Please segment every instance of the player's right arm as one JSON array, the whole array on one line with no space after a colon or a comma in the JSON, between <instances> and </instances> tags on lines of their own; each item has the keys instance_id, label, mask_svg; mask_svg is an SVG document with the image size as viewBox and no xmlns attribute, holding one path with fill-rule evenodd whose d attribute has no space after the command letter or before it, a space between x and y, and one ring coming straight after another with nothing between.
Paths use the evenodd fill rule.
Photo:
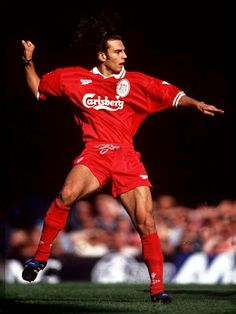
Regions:
<instances>
[{"instance_id":1,"label":"player's right arm","mask_svg":"<svg viewBox=\"0 0 236 314\"><path fill-rule=\"evenodd\" d=\"M24 62L25 68L26 77L27 83L32 93L37 97L38 93L38 89L40 81L40 79L37 73L36 73L33 61L33 54L35 47L35 46L31 41L27 41L23 40L22 41L23 48L24 48L22 57Z\"/></svg>"}]
</instances>

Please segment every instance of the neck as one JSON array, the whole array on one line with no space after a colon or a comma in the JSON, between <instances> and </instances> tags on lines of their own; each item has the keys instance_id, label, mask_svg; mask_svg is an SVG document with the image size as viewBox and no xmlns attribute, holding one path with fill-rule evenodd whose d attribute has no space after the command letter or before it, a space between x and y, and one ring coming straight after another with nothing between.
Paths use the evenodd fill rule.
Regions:
<instances>
[{"instance_id":1,"label":"neck","mask_svg":"<svg viewBox=\"0 0 236 314\"><path fill-rule=\"evenodd\" d=\"M118 73L113 73L113 72L112 70L107 68L107 67L102 64L97 67L100 73L105 77L109 77L113 75L113 74L117 74Z\"/></svg>"},{"instance_id":2,"label":"neck","mask_svg":"<svg viewBox=\"0 0 236 314\"><path fill-rule=\"evenodd\" d=\"M124 67L122 68L120 72L116 72L112 71L107 68L106 68L100 66L95 67L97 68L93 68L98 70L95 71L99 71L99 72L104 78L108 78L112 76L118 79L119 78L124 75L125 71Z\"/></svg>"}]
</instances>

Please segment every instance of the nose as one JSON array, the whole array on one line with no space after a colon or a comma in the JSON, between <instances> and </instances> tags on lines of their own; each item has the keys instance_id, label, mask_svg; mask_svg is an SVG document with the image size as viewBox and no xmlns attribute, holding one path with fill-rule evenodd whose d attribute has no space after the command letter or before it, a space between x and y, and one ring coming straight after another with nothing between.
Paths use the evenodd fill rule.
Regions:
<instances>
[{"instance_id":1,"label":"nose","mask_svg":"<svg viewBox=\"0 0 236 314\"><path fill-rule=\"evenodd\" d=\"M123 58L127 59L125 58L127 58L127 53L126 55L125 51L123 51Z\"/></svg>"}]
</instances>

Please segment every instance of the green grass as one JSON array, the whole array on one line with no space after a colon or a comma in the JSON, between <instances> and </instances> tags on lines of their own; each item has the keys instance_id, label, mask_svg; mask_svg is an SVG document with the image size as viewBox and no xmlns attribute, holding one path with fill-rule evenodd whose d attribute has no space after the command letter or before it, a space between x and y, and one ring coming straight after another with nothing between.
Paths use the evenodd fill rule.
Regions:
<instances>
[{"instance_id":1,"label":"green grass","mask_svg":"<svg viewBox=\"0 0 236 314\"><path fill-rule=\"evenodd\" d=\"M236 314L236 285L166 285L166 290L170 293L173 298L174 302L167 305L151 303L147 285L137 284L98 284L75 282L66 282L57 284L36 283L28 284L8 284L4 285L4 297L1 303L5 308L3 313L42 313L47 314L56 313L60 314L81 313L158 313L174 314L176 313L187 314Z\"/></svg>"}]
</instances>

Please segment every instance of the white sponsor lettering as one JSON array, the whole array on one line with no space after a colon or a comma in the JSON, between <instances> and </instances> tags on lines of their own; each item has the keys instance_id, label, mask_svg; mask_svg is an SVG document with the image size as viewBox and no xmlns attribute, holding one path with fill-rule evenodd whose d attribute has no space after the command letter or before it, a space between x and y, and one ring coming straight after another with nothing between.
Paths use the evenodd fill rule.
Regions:
<instances>
[{"instance_id":1,"label":"white sponsor lettering","mask_svg":"<svg viewBox=\"0 0 236 314\"><path fill-rule=\"evenodd\" d=\"M96 96L96 94L90 93L86 94L85 94L82 101L83 101L83 105L87 108L92 108L96 110L100 110L103 109L111 111L115 111L123 109L124 103L124 102L125 101L119 100L119 96L116 96L117 99L115 100L110 100L106 95L103 99L101 96Z\"/></svg>"}]
</instances>

